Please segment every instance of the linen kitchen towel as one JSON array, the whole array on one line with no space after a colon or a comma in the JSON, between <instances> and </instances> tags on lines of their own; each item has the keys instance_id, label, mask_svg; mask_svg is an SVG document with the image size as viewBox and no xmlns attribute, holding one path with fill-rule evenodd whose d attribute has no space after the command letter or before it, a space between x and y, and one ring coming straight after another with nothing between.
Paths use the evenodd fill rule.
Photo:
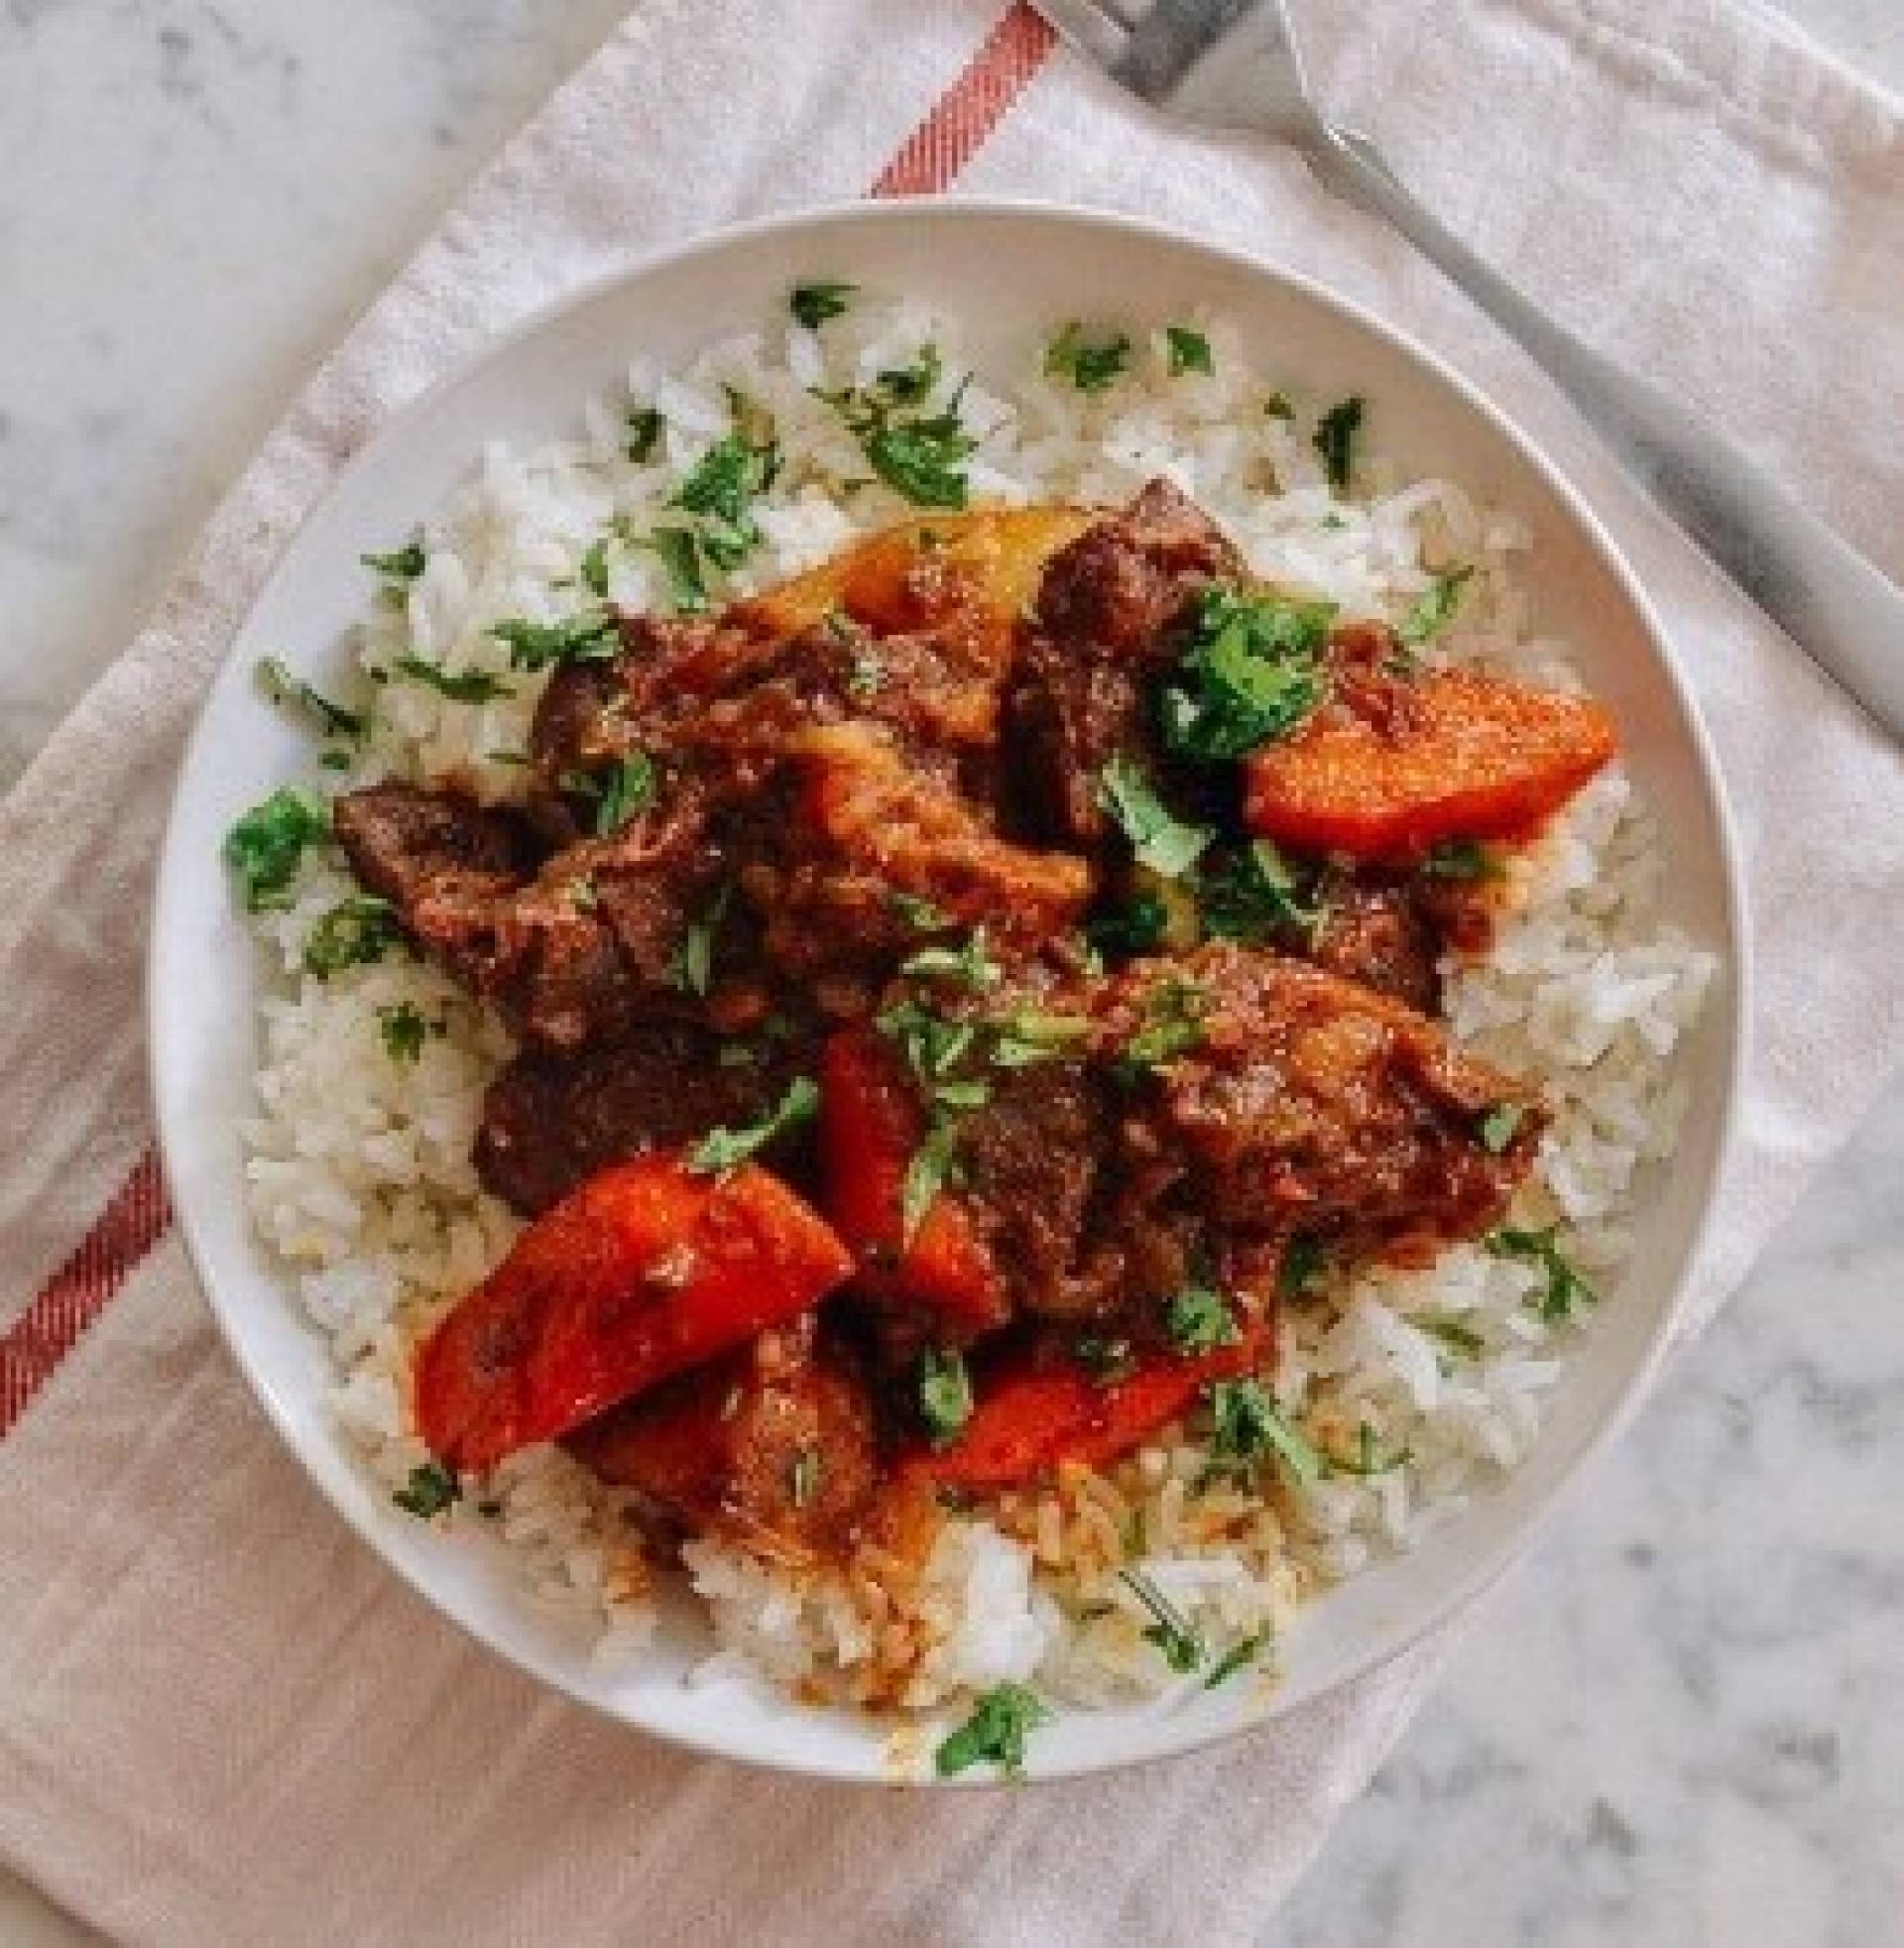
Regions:
<instances>
[{"instance_id":1,"label":"linen kitchen towel","mask_svg":"<svg viewBox=\"0 0 1904 1948\"><path fill-rule=\"evenodd\" d=\"M1744 1141L1681 1334L1702 1323L1883 1082L1901 1039L1904 768L1849 705L1622 482L1532 369L1389 234L1321 196L1289 154L1168 130L1130 105L1004 0L650 0L493 166L304 393L226 502L146 633L88 696L0 811L0 1101L10 1139L0 1181L0 1855L112 1936L151 1942L1030 1941L1248 1941L1393 1740L1434 1673L1438 1642L1226 1750L1102 1781L947 1796L818 1786L682 1755L561 1703L479 1651L391 1578L328 1512L270 1432L225 1354L169 1221L142 1082L141 968L148 884L172 776L200 690L286 538L347 457L417 389L525 314L655 247L737 216L870 193L1027 193L1143 212L1322 277L1441 349L1540 436L1607 519L1663 611L1714 729L1745 840L1760 977ZM1318 0L1303 10L1324 90L1444 212L1591 338L1682 390L1904 579L1904 122L1757 14L1695 0Z\"/></svg>"}]
</instances>

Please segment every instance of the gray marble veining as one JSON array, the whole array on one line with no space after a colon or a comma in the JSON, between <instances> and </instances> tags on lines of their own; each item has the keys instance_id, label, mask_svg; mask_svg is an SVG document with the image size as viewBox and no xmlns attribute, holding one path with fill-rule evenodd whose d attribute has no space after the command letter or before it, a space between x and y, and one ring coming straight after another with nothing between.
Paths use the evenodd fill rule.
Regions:
<instances>
[{"instance_id":1,"label":"gray marble veining","mask_svg":"<svg viewBox=\"0 0 1904 1948\"><path fill-rule=\"evenodd\" d=\"M1780 1247L1474 1621L1438 1695L1263 1938L1297 1948L1444 1948L1451 1943L1638 1948L1884 1948L1904 1935L1904 1088L1818 1189ZM12 779L98 670L123 646L204 515L299 382L481 161L617 20L627 0L0 0L0 787ZM1846 56L1904 92L1904 7L1896 0L1787 0ZM61 1943L73 1930L0 1869L0 1941Z\"/></svg>"}]
</instances>

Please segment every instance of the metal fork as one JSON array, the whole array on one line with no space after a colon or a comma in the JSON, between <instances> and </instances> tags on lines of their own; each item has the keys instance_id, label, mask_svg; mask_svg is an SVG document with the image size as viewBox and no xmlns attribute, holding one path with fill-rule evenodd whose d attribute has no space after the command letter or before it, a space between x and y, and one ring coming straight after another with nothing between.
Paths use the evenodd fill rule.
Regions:
<instances>
[{"instance_id":1,"label":"metal fork","mask_svg":"<svg viewBox=\"0 0 1904 1948\"><path fill-rule=\"evenodd\" d=\"M1402 184L1367 137L1327 121L1315 105L1281 0L1033 0L1063 37L1123 86L1165 114L1209 129L1251 134L1295 147L1326 189L1392 224L1538 361L1636 479L1721 567L1896 740L1904 741L1904 593L1674 396L1593 350L1485 262Z\"/></svg>"}]
</instances>

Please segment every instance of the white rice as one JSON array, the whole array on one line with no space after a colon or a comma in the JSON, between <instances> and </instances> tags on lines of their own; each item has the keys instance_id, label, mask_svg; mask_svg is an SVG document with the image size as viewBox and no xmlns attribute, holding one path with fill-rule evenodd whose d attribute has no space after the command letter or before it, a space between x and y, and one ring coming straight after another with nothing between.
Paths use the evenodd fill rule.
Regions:
<instances>
[{"instance_id":1,"label":"white rice","mask_svg":"<svg viewBox=\"0 0 1904 1948\"><path fill-rule=\"evenodd\" d=\"M1054 1490L947 1522L923 1571L901 1595L866 1576L799 1577L704 1539L685 1554L722 1648L704 1676L747 1664L792 1687L927 1707L1011 1677L1087 1704L1185 1684L1143 1633L1153 1620L1124 1571L1135 1565L1213 1646L1284 1632L1301 1595L1445 1522L1528 1455L1581 1326L1546 1324L1529 1304L1536 1269L1463 1246L1425 1272L1371 1271L1288 1311L1275 1386L1284 1408L1331 1452L1353 1454L1364 1427L1389 1471L1280 1487L1267 1502L1202 1483L1208 1454L1182 1430L1104 1477L1070 1470ZM514 671L489 626L512 616L551 621L581 608L580 557L611 528L648 533L699 453L730 426L728 387L772 415L786 464L757 513L766 542L720 594L769 585L910 510L867 473L858 445L812 389L861 384L936 342L950 383L966 371L956 323L904 304L863 301L817 334L780 319L713 344L678 372L634 363L625 394L587 403L577 435L525 452L494 444L423 528L428 563L400 605L376 603L353 652L370 672L407 654L509 683L512 695L468 706L401 676L378 684L375 727L352 776L461 777L495 801L515 796L539 679ZM298 966L304 932L350 886L329 862L305 871L294 906L260 921L276 975L264 1011L257 1115L244 1127L252 1215L335 1354L337 1421L376 1479L395 1490L427 1455L410 1426L408 1366L416 1337L505 1251L516 1222L477 1186L468 1157L483 1084L509 1052L508 1035L440 974L403 955L316 981ZM1399 616L1451 564L1475 565L1456 623L1432 655L1497 666L1577 688L1560 646L1538 637L1516 566L1526 532L1447 479L1403 481L1378 456L1363 468L1353 500L1332 494L1309 436L1321 401L1297 399L1295 419L1264 410L1280 378L1253 370L1231 331L1207 319L1216 375L1169 377L1158 334L1140 341L1133 374L1096 398L1041 376L1037 345L972 379L961 410L984 443L969 468L975 501L1122 503L1154 474L1170 476L1226 527L1258 573L1359 616ZM1658 917L1662 858L1647 816L1617 765L1585 791L1513 875L1513 909L1485 960L1448 969L1448 1018L1463 1043L1544 1088L1557 1113L1515 1222L1561 1225L1568 1254L1604 1291L1616 1283L1650 1165L1670 1152L1683 1099L1671 1057L1695 1018L1714 963ZM648 1638L650 1579L620 1496L552 1447L518 1454L439 1521L493 1528L519 1551L532 1598L600 1618L605 1654L635 1654ZM664 573L653 553L612 546L608 593L629 608L664 604ZM386 1052L379 1013L408 1004L433 1026L414 1063ZM653 405L667 424L651 463L626 457L628 413Z\"/></svg>"}]
</instances>

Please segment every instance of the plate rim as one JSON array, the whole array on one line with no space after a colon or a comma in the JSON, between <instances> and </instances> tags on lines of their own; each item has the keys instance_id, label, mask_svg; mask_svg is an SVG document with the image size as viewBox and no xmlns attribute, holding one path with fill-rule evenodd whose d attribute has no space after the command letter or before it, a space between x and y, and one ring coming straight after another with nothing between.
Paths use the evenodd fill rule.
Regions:
<instances>
[{"instance_id":1,"label":"plate rim","mask_svg":"<svg viewBox=\"0 0 1904 1948\"><path fill-rule=\"evenodd\" d=\"M1756 977L1739 834L1713 738L1665 624L1639 575L1594 505L1534 436L1438 351L1357 300L1273 258L1160 220L1052 198L944 194L826 202L725 224L650 249L577 285L465 351L372 427L276 547L269 566L209 670L173 780L153 883L145 963L146 1075L159 1153L170 1182L188 1128L174 1063L161 1041L162 947L174 930L185 784L206 757L211 696L298 539L345 496L368 455L404 433L442 397L537 335L628 286L738 247L788 238L810 229L1014 220L1115 232L1137 242L1201 255L1235 273L1275 285L1379 340L1480 420L1534 474L1621 590L1673 697L1715 831L1730 1020L1718 1082L1718 1131L1681 1266L1645 1343L1569 1466L1505 1538L1474 1551L1472 1563L1451 1573L1446 1591L1378 1634L1378 1648L1329 1683L1293 1693L1279 1684L1257 1710L1230 1725L1195 1726L1172 1736L1165 1718L1150 1718L1135 1749L1095 1753L1053 1768L1030 1765L1022 1783L1045 1784L1130 1769L1244 1739L1389 1666L1489 1591L1531 1548L1598 1458L1628 1424L1675 1342L1678 1306L1711 1254L1720 1196L1735 1165L1750 1056ZM792 1776L883 1788L986 1790L997 1781L815 1759L765 1757L736 1741L641 1716L587 1690L558 1669L536 1667L478 1617L447 1600L381 1526L339 1501L308 1461L292 1415L247 1349L231 1294L222 1294L195 1203L175 1197L175 1219L197 1284L252 1398L322 1503L434 1614L520 1673L622 1728L690 1752Z\"/></svg>"}]
</instances>

